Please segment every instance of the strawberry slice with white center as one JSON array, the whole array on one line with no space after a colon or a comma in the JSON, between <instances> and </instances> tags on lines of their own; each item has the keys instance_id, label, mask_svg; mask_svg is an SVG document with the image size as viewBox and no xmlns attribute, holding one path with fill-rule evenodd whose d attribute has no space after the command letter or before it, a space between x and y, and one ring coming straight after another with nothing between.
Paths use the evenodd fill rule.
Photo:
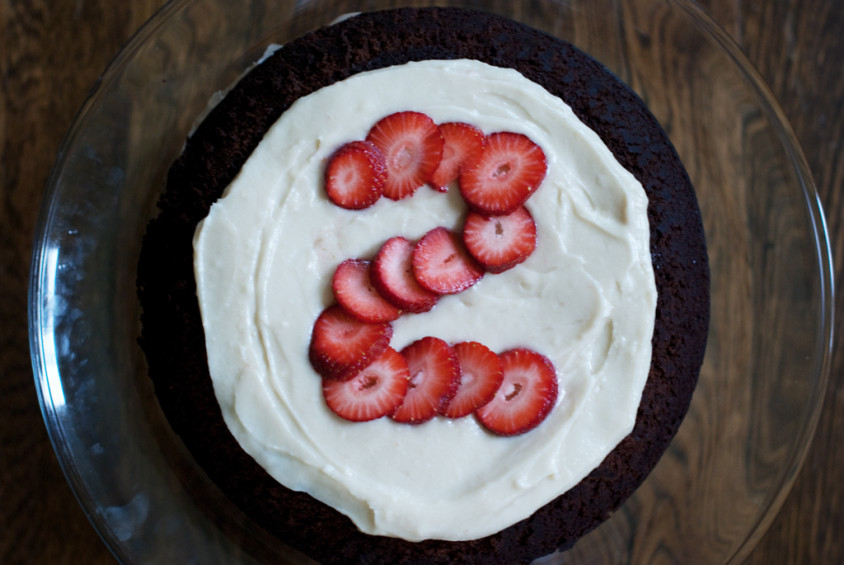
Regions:
<instances>
[{"instance_id":1,"label":"strawberry slice with white center","mask_svg":"<svg viewBox=\"0 0 844 565\"><path fill-rule=\"evenodd\" d=\"M362 322L351 315L341 305L333 305L322 312L314 324L309 349L309 359L316 372L326 379L341 380L349 380L375 360L386 350L392 337L392 326L388 323L371 324Z\"/></svg>"},{"instance_id":2,"label":"strawberry slice with white center","mask_svg":"<svg viewBox=\"0 0 844 565\"><path fill-rule=\"evenodd\" d=\"M480 407L491 401L503 380L503 370L502 363L497 354L479 342L462 342L451 346L457 356L460 370L459 386L455 395L441 413L448 418L459 418L469 415Z\"/></svg>"},{"instance_id":3,"label":"strawberry slice with white center","mask_svg":"<svg viewBox=\"0 0 844 565\"><path fill-rule=\"evenodd\" d=\"M379 323L393 321L401 315L401 311L383 298L371 283L371 261L360 259L347 259L338 266L332 278L332 290L337 300L348 312L361 321L369 323Z\"/></svg>"},{"instance_id":4,"label":"strawberry slice with white center","mask_svg":"<svg viewBox=\"0 0 844 565\"><path fill-rule=\"evenodd\" d=\"M386 241L379 250L374 260L371 275L372 284L385 299L399 309L406 312L419 313L429 311L436 303L439 295L421 287L414 276L412 262L412 256L415 244L403 237L397 236Z\"/></svg>"},{"instance_id":5,"label":"strawberry slice with white center","mask_svg":"<svg viewBox=\"0 0 844 565\"><path fill-rule=\"evenodd\" d=\"M482 152L485 138L483 132L475 126L461 122L449 122L438 125L444 141L443 155L440 163L431 179L431 184L437 191L448 192L448 184L457 179L465 163L477 160Z\"/></svg>"},{"instance_id":6,"label":"strawberry slice with white center","mask_svg":"<svg viewBox=\"0 0 844 565\"><path fill-rule=\"evenodd\" d=\"M402 402L408 389L409 373L407 364L403 356L389 346L380 357L349 380L341 381L323 378L322 385L324 399L329 408L340 417L355 422L370 421L392 413Z\"/></svg>"},{"instance_id":7,"label":"strawberry slice with white center","mask_svg":"<svg viewBox=\"0 0 844 565\"><path fill-rule=\"evenodd\" d=\"M459 177L459 183L462 196L471 209L485 215L505 215L512 212L526 201L540 185L547 172L546 158L542 149L525 135L511 132L497 132L487 136L482 152L477 159L466 164Z\"/></svg>"},{"instance_id":8,"label":"strawberry slice with white center","mask_svg":"<svg viewBox=\"0 0 844 565\"><path fill-rule=\"evenodd\" d=\"M352 210L364 209L375 203L382 195L386 179L386 167L384 155L375 144L365 141L353 141L343 145L329 158L325 171L325 190L330 200L340 207Z\"/></svg>"},{"instance_id":9,"label":"strawberry slice with white center","mask_svg":"<svg viewBox=\"0 0 844 565\"><path fill-rule=\"evenodd\" d=\"M470 212L464 224L463 233L463 240L468 251L489 273L501 273L523 262L536 249L536 225L531 215L524 206L505 216L485 216L476 212Z\"/></svg>"},{"instance_id":10,"label":"strawberry slice with white center","mask_svg":"<svg viewBox=\"0 0 844 565\"><path fill-rule=\"evenodd\" d=\"M366 140L375 144L384 154L387 172L383 194L389 198L397 200L411 196L417 188L429 182L442 157L444 141L439 129L434 121L426 115L419 112L405 111L389 115L376 122L367 135Z\"/></svg>"},{"instance_id":11,"label":"strawberry slice with white center","mask_svg":"<svg viewBox=\"0 0 844 565\"><path fill-rule=\"evenodd\" d=\"M429 420L436 416L455 394L459 385L459 366L457 356L449 345L441 339L429 336L420 339L406 346L401 352L407 362L410 377L407 393L402 403L390 416L395 421L405 423L418 424Z\"/></svg>"},{"instance_id":12,"label":"strawberry slice with white center","mask_svg":"<svg viewBox=\"0 0 844 565\"><path fill-rule=\"evenodd\" d=\"M412 255L413 272L420 286L438 294L453 294L461 292L478 282L484 276L484 270L471 256L465 248L461 238L456 234L444 227L439 227L431 230L417 242Z\"/></svg>"},{"instance_id":13,"label":"strawberry slice with white center","mask_svg":"<svg viewBox=\"0 0 844 565\"><path fill-rule=\"evenodd\" d=\"M524 433L535 428L544 420L555 404L558 392L558 387L556 371L550 360L544 356L532 350L520 348L507 351L499 354L503 367L503 381L492 400L477 410L475 415L482 425L495 434L509 436Z\"/></svg>"}]
</instances>

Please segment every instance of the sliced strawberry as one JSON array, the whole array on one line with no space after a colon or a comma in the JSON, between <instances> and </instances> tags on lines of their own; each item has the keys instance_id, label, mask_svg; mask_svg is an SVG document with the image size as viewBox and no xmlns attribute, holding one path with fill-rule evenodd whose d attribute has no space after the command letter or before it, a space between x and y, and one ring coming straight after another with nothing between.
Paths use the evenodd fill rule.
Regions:
<instances>
[{"instance_id":1,"label":"sliced strawberry","mask_svg":"<svg viewBox=\"0 0 844 565\"><path fill-rule=\"evenodd\" d=\"M431 183L434 188L445 193L448 189L448 184L457 179L465 163L474 161L478 159L483 149L485 136L481 130L472 125L460 122L449 122L438 125L444 141L444 147L441 162L432 176Z\"/></svg>"},{"instance_id":2,"label":"sliced strawberry","mask_svg":"<svg viewBox=\"0 0 844 565\"><path fill-rule=\"evenodd\" d=\"M464 199L470 208L484 215L505 215L513 211L525 202L539 186L546 174L547 168L545 155L541 148L525 135L511 132L499 132L488 135L479 158L466 164L459 178L460 189Z\"/></svg>"},{"instance_id":3,"label":"sliced strawberry","mask_svg":"<svg viewBox=\"0 0 844 565\"><path fill-rule=\"evenodd\" d=\"M483 277L484 270L467 252L460 237L446 228L438 227L428 232L415 246L412 257L413 271L416 279L423 288L439 294L451 294L458 293L473 285Z\"/></svg>"},{"instance_id":4,"label":"sliced strawberry","mask_svg":"<svg viewBox=\"0 0 844 565\"><path fill-rule=\"evenodd\" d=\"M401 352L407 362L410 378L407 394L402 403L390 417L399 422L417 424L429 420L438 414L454 395L459 385L459 367L456 355L450 346L443 340L433 337L424 337L405 347Z\"/></svg>"},{"instance_id":5,"label":"sliced strawberry","mask_svg":"<svg viewBox=\"0 0 844 565\"><path fill-rule=\"evenodd\" d=\"M396 307L406 312L419 313L430 310L436 303L439 295L421 287L416 280L413 273L412 256L415 244L403 237L397 236L386 241L379 250L374 260L371 275L372 284L385 299Z\"/></svg>"},{"instance_id":6,"label":"sliced strawberry","mask_svg":"<svg viewBox=\"0 0 844 565\"><path fill-rule=\"evenodd\" d=\"M444 142L438 127L427 115L417 112L406 111L388 115L377 122L368 133L366 140L375 144L384 154L387 170L386 182L384 188L384 196L396 200L411 196L417 188L430 181L433 173L441 160Z\"/></svg>"},{"instance_id":7,"label":"sliced strawberry","mask_svg":"<svg viewBox=\"0 0 844 565\"><path fill-rule=\"evenodd\" d=\"M460 383L457 392L442 412L447 418L458 418L467 416L491 400L503 381L503 374L502 363L497 354L482 344L475 342L462 342L451 346L457 356L460 370Z\"/></svg>"},{"instance_id":8,"label":"sliced strawberry","mask_svg":"<svg viewBox=\"0 0 844 565\"><path fill-rule=\"evenodd\" d=\"M388 347L381 356L349 380L342 381L323 379L322 383L324 399L329 408L339 416L347 420L358 422L370 421L392 413L402 402L408 389L409 375L408 367L404 357L394 349Z\"/></svg>"},{"instance_id":9,"label":"sliced strawberry","mask_svg":"<svg viewBox=\"0 0 844 565\"><path fill-rule=\"evenodd\" d=\"M309 359L315 371L325 378L337 380L348 380L380 356L388 346L392 335L392 326L388 323L370 324L359 321L351 315L340 305L334 305L323 311L314 323L309 350Z\"/></svg>"},{"instance_id":10,"label":"sliced strawberry","mask_svg":"<svg viewBox=\"0 0 844 565\"><path fill-rule=\"evenodd\" d=\"M369 323L379 323L393 321L401 315L401 311L383 298L371 283L371 261L359 259L347 259L338 266L332 278L332 290L337 300L348 312L361 321Z\"/></svg>"},{"instance_id":11,"label":"sliced strawberry","mask_svg":"<svg viewBox=\"0 0 844 565\"><path fill-rule=\"evenodd\" d=\"M536 248L536 225L531 215L524 206L505 216L485 216L475 212L469 212L463 228L463 240L468 251L489 273L500 273L511 268L527 259Z\"/></svg>"},{"instance_id":12,"label":"sliced strawberry","mask_svg":"<svg viewBox=\"0 0 844 565\"><path fill-rule=\"evenodd\" d=\"M476 415L481 424L495 434L508 436L524 433L536 427L543 421L555 404L558 390L556 371L551 361L544 356L529 349L513 349L500 354L504 373L503 383L491 401L477 410Z\"/></svg>"},{"instance_id":13,"label":"sliced strawberry","mask_svg":"<svg viewBox=\"0 0 844 565\"><path fill-rule=\"evenodd\" d=\"M358 210L366 208L375 203L382 195L386 179L386 166L383 153L374 144L364 141L352 141L342 146L331 155L325 170L325 187L328 198L337 205L347 209Z\"/></svg>"}]
</instances>

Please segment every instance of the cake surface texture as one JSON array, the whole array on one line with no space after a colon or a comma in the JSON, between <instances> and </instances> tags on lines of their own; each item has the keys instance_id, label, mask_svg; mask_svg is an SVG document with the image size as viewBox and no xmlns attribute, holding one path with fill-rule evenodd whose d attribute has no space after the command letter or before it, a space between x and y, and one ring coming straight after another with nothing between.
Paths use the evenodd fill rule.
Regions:
<instances>
[{"instance_id":1,"label":"cake surface texture","mask_svg":"<svg viewBox=\"0 0 844 565\"><path fill-rule=\"evenodd\" d=\"M643 481L664 452L687 411L702 361L708 326L708 275L705 245L699 210L689 179L662 129L637 96L592 58L564 42L513 21L488 14L454 9L429 8L363 13L290 42L248 73L202 122L171 169L158 216L150 223L140 256L138 286L143 313L141 342L162 411L199 466L234 504L268 533L322 563L524 563L569 546L608 517ZM298 100L355 75L417 61L449 61L466 59L517 72L565 102L579 119L600 137L618 162L645 188L650 236L650 254L657 293L651 364L633 429L585 479L526 518L495 533L461 541L426 539L419 541L363 533L347 516L310 496L279 484L241 447L224 420L211 378L194 271L194 233L273 125Z\"/></svg>"}]
</instances>

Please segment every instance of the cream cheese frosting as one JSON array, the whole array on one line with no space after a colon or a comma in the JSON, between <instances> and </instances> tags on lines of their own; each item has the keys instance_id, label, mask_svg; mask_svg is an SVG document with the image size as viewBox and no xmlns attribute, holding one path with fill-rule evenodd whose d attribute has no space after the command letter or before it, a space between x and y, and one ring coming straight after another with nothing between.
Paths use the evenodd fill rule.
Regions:
<instances>
[{"instance_id":1,"label":"cream cheese frosting","mask_svg":"<svg viewBox=\"0 0 844 565\"><path fill-rule=\"evenodd\" d=\"M362 532L408 539L469 540L495 533L524 518L579 482L632 430L650 364L656 293L650 254L646 196L640 183L618 163L597 135L580 122L565 103L515 71L468 60L432 60L361 73L298 100L276 122L196 232L194 240L196 280L212 380L225 422L243 449L284 486L308 493L351 518ZM336 266L347 258L371 258L386 239L399 235L415 240L437 225L459 230L466 209L456 189L445 195L423 186L411 198L395 202L383 198L365 211L346 211L328 201L321 183L327 157L344 142L364 138L371 125L387 114L405 110L423 111L437 122L469 121L486 132L522 132L543 148L549 165L546 179L526 204L537 225L538 248L524 263L502 274L490 275L459 295L443 297L432 311L395 320L392 345L396 350L428 334L451 342L475 340L497 351L525 345L551 358L558 372L559 394L556 406L540 427L517 437L497 437L485 431L473 418L435 419L415 427L384 419L354 424L338 418L323 403L320 378L307 361L313 320L333 301L329 282Z\"/></svg>"}]
</instances>

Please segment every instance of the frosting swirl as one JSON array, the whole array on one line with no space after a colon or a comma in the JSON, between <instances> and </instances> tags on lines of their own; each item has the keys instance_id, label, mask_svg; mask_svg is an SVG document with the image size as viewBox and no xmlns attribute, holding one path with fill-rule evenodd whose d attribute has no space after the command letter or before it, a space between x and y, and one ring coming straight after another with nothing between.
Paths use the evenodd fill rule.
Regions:
<instances>
[{"instance_id":1,"label":"frosting swirl","mask_svg":"<svg viewBox=\"0 0 844 565\"><path fill-rule=\"evenodd\" d=\"M566 104L515 71L468 60L416 62L359 74L300 99L273 125L229 188L197 229L194 241L196 278L211 376L225 421L240 445L282 485L306 492L350 517L363 532L409 539L467 540L494 533L524 518L580 481L632 430L650 364L656 293L650 255L646 196L639 182L617 162L598 136L578 120ZM333 301L329 281L338 263L349 257L371 257L385 240L397 234L415 240L435 226L459 227L466 207L455 189L445 195L423 187L411 198L396 202L382 199L364 212L339 209L325 197L320 180L327 157L344 141L363 138L371 125L386 114L409 109L424 112L438 122L467 121L486 131L522 132L543 147L548 163L547 178L526 204L537 224L538 248L523 264L502 274L486 277L466 292L442 298L432 311L395 320L392 345L397 349L428 334L450 341L478 340L497 351L525 345L551 358L559 373L558 405L536 430L508 439L487 434L472 418L432 420L416 427L385 420L354 424L338 419L322 402L320 379L307 360L312 321Z\"/></svg>"}]
</instances>

